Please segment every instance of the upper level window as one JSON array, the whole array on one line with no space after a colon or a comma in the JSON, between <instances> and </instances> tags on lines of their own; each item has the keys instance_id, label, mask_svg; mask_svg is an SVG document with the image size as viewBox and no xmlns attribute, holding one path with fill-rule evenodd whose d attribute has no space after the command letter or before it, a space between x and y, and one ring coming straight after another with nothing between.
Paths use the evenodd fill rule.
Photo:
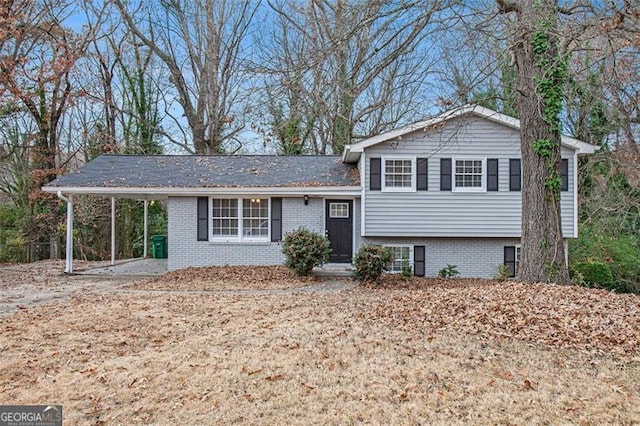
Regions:
<instances>
[{"instance_id":1,"label":"upper level window","mask_svg":"<svg viewBox=\"0 0 640 426\"><path fill-rule=\"evenodd\" d=\"M219 198L212 198L211 204L212 212L212 238L217 239L267 239L269 236L269 199L254 198L250 199L241 199L231 198L227 199Z\"/></svg>"},{"instance_id":2,"label":"upper level window","mask_svg":"<svg viewBox=\"0 0 640 426\"><path fill-rule=\"evenodd\" d=\"M460 191L485 191L484 181L485 182L484 174L485 170L484 164L484 160L480 159L456 159L455 163L454 180L455 190Z\"/></svg>"},{"instance_id":3,"label":"upper level window","mask_svg":"<svg viewBox=\"0 0 640 426\"><path fill-rule=\"evenodd\" d=\"M414 188L413 184L415 180L413 176L414 162L412 159L384 159L384 188L387 190L411 190Z\"/></svg>"}]
</instances>

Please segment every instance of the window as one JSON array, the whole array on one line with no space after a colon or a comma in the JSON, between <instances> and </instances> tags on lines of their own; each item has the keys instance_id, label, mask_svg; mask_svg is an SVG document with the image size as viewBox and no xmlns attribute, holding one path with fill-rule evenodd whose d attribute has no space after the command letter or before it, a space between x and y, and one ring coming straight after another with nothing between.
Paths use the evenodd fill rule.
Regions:
<instances>
[{"instance_id":1,"label":"window","mask_svg":"<svg viewBox=\"0 0 640 426\"><path fill-rule=\"evenodd\" d=\"M349 218L349 203L331 202L329 208L329 218Z\"/></svg>"},{"instance_id":2,"label":"window","mask_svg":"<svg viewBox=\"0 0 640 426\"><path fill-rule=\"evenodd\" d=\"M454 188L458 191L485 191L484 181L484 160L480 159L455 159L455 169Z\"/></svg>"},{"instance_id":3,"label":"window","mask_svg":"<svg viewBox=\"0 0 640 426\"><path fill-rule=\"evenodd\" d=\"M411 246L388 246L392 253L392 260L387 266L388 271L392 273L401 273L403 269L403 265L404 266L412 267L411 256Z\"/></svg>"},{"instance_id":4,"label":"window","mask_svg":"<svg viewBox=\"0 0 640 426\"><path fill-rule=\"evenodd\" d=\"M521 245L513 245L511 246L504 246L504 265L508 268L509 276L513 277L517 275L518 271L521 253Z\"/></svg>"},{"instance_id":5,"label":"window","mask_svg":"<svg viewBox=\"0 0 640 426\"><path fill-rule=\"evenodd\" d=\"M268 239L269 235L269 199L254 198L252 199L233 199L212 198L211 204L212 212L212 239L257 239L261 240Z\"/></svg>"},{"instance_id":6,"label":"window","mask_svg":"<svg viewBox=\"0 0 640 426\"><path fill-rule=\"evenodd\" d=\"M269 215L268 200L264 199L243 199L243 215L242 236L252 238L268 237L269 225Z\"/></svg>"},{"instance_id":7,"label":"window","mask_svg":"<svg viewBox=\"0 0 640 426\"><path fill-rule=\"evenodd\" d=\"M414 160L410 159L384 159L384 189L389 190L412 190L414 187L414 177L413 179Z\"/></svg>"},{"instance_id":8,"label":"window","mask_svg":"<svg viewBox=\"0 0 640 426\"><path fill-rule=\"evenodd\" d=\"M226 237L230 236L234 237L238 235L238 200L234 199L212 199L212 215L213 223L212 228L214 237Z\"/></svg>"}]
</instances>

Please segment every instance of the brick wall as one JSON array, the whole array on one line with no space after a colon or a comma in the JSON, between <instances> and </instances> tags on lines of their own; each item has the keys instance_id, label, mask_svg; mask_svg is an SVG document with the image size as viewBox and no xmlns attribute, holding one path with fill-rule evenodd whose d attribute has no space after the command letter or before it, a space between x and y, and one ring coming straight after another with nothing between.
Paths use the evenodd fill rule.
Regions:
<instances>
[{"instance_id":1,"label":"brick wall","mask_svg":"<svg viewBox=\"0 0 640 426\"><path fill-rule=\"evenodd\" d=\"M193 266L224 265L278 265L284 263L284 257L281 251L281 243L263 242L218 242L196 241L197 221L196 209L197 197L171 197L168 203L169 218L168 223L168 269L173 270ZM504 246L519 244L519 239L489 238L430 238L360 238L360 200L356 199L354 203L354 242L355 252L365 243L397 245L426 245L426 276L436 276L439 270L449 264L456 265L461 277L479 277L492 278L496 273L497 265L503 262ZM307 206L301 198L283 198L283 234L304 226L311 231L324 233L324 198L310 198Z\"/></svg>"},{"instance_id":2,"label":"brick wall","mask_svg":"<svg viewBox=\"0 0 640 426\"><path fill-rule=\"evenodd\" d=\"M174 270L192 266L227 265L278 265L284 263L284 257L281 251L281 243L269 242L219 242L197 241L197 197L170 197L168 204L168 270ZM304 205L303 198L283 198L283 232L288 232L303 226L315 232L324 232L323 199L310 199L308 205Z\"/></svg>"},{"instance_id":3,"label":"brick wall","mask_svg":"<svg viewBox=\"0 0 640 426\"><path fill-rule=\"evenodd\" d=\"M310 198L308 205L305 205L303 198L283 198L283 233L289 232L299 228L304 227L313 232L324 234L325 227L324 222L324 199L318 198Z\"/></svg>"},{"instance_id":4,"label":"brick wall","mask_svg":"<svg viewBox=\"0 0 640 426\"><path fill-rule=\"evenodd\" d=\"M519 239L487 238L473 238L467 239L457 238L408 239L396 238L363 238L363 243L390 245L425 245L425 276L437 276L440 269L445 268L448 264L456 265L461 277L469 277L492 278L496 275L498 265L504 262L504 246L519 244Z\"/></svg>"}]
</instances>

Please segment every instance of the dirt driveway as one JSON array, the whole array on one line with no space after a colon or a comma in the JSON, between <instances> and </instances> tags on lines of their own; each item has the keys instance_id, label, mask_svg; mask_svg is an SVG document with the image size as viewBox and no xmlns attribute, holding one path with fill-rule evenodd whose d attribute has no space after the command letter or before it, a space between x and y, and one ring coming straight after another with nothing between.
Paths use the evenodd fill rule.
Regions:
<instances>
[{"instance_id":1,"label":"dirt driveway","mask_svg":"<svg viewBox=\"0 0 640 426\"><path fill-rule=\"evenodd\" d=\"M0 316L9 313L25 308L62 301L73 295L79 295L91 293L104 293L116 291L131 283L136 277L87 276L77 275L68 276L63 273L64 267L64 261L43 261L30 264L22 264L14 265L6 264L0 266ZM101 266L107 262L83 262L77 261L77 266L81 270L90 266Z\"/></svg>"},{"instance_id":2,"label":"dirt driveway","mask_svg":"<svg viewBox=\"0 0 640 426\"><path fill-rule=\"evenodd\" d=\"M261 273L252 278L250 268L240 267L200 268L191 268L166 274L160 277L155 277L141 275L87 274L88 270L107 266L110 262L89 262L75 261L77 275L64 275L64 261L42 261L29 264L8 264L0 265L0 316L27 308L64 301L72 296L118 294L147 294L186 295L207 294L230 295L258 295L318 292L320 293L340 291L354 288L357 284L349 280L296 279L284 268L272 268L273 272L268 278Z\"/></svg>"}]
</instances>

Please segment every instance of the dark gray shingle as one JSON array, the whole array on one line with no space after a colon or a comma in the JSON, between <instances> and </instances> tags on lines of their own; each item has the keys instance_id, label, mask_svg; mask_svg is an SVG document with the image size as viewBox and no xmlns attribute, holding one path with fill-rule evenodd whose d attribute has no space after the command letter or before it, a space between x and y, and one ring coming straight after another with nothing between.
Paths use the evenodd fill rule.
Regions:
<instances>
[{"instance_id":1,"label":"dark gray shingle","mask_svg":"<svg viewBox=\"0 0 640 426\"><path fill-rule=\"evenodd\" d=\"M229 156L210 156L194 155L172 156L103 155L89 162L75 171L70 172L51 182L46 186L59 188L68 187L146 187L150 188L261 187L360 186L359 175L355 165L342 163L340 156L269 156L265 155Z\"/></svg>"}]
</instances>

